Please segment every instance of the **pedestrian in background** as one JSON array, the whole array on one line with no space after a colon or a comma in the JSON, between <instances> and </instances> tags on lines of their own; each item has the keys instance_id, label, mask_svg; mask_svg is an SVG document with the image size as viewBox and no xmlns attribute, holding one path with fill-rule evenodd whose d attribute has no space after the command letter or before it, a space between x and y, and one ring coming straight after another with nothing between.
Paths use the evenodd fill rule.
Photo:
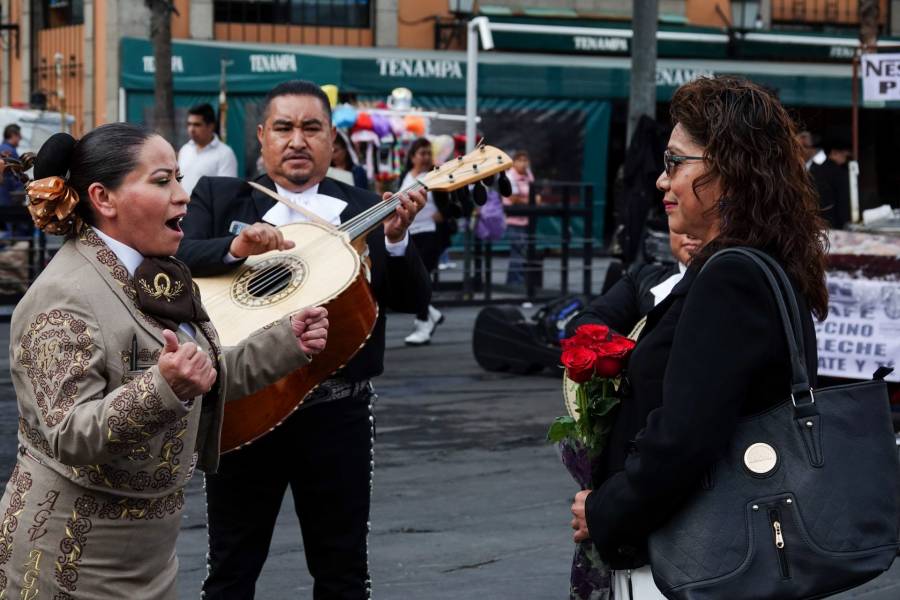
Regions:
<instances>
[{"instance_id":1,"label":"pedestrian in background","mask_svg":"<svg viewBox=\"0 0 900 600\"><path fill-rule=\"evenodd\" d=\"M526 256L528 244L528 232L529 216L507 215L506 220L507 226L506 230L510 248L510 257L507 275L507 284L520 286L526 283ZM528 153L524 149L514 153L513 167L506 172L512 186L512 195L503 198L503 206L527 206L529 202L530 187L534 180L534 176L530 168L530 161ZM536 203L540 203L540 196L536 194Z\"/></svg>"},{"instance_id":2,"label":"pedestrian in background","mask_svg":"<svg viewBox=\"0 0 900 600\"><path fill-rule=\"evenodd\" d=\"M365 189L369 189L368 179L365 168L359 164L358 156L353 146L346 133L339 129L335 129L337 134L335 138L332 159L332 167L335 169L341 169L351 174L353 185L360 188Z\"/></svg>"},{"instance_id":3,"label":"pedestrian in background","mask_svg":"<svg viewBox=\"0 0 900 600\"><path fill-rule=\"evenodd\" d=\"M825 151L827 158L819 164L812 164L810 169L819 197L819 201L823 216L828 222L830 228L841 229L851 220L850 207L850 184L848 163L852 156L851 146L850 142L838 136L833 136L825 142Z\"/></svg>"},{"instance_id":4,"label":"pedestrian in background","mask_svg":"<svg viewBox=\"0 0 900 600\"><path fill-rule=\"evenodd\" d=\"M801 131L798 135L798 140L802 149L805 168L809 171L813 165L821 165L826 159L826 154L821 147L820 138L809 131Z\"/></svg>"},{"instance_id":5,"label":"pedestrian in background","mask_svg":"<svg viewBox=\"0 0 900 600\"><path fill-rule=\"evenodd\" d=\"M445 248L438 226L445 219L435 200L435 194L428 192L425 206L416 216L409 228L410 239L415 245L429 274L433 273ZM418 176L432 169L434 165L431 141L426 138L417 138L408 149L405 172L401 180L401 190L409 187L415 183ZM429 304L420 308L415 317L413 332L404 339L406 345L424 345L429 343L436 327L444 321L444 315L432 305Z\"/></svg>"},{"instance_id":6,"label":"pedestrian in background","mask_svg":"<svg viewBox=\"0 0 900 600\"><path fill-rule=\"evenodd\" d=\"M187 120L187 131L190 139L178 152L178 162L183 177L182 186L189 196L200 178L204 176L220 176L237 177L237 161L234 151L226 144L221 141L216 133L216 116L211 104L205 103L189 108Z\"/></svg>"},{"instance_id":7,"label":"pedestrian in background","mask_svg":"<svg viewBox=\"0 0 900 600\"><path fill-rule=\"evenodd\" d=\"M3 141L0 145L0 157L16 159L20 159L17 149L22 139L20 126L16 124L8 124L3 131ZM23 190L23 185L15 175L11 172L5 172L2 176L2 185L0 185L0 206L11 206L13 203L13 192Z\"/></svg>"}]
</instances>

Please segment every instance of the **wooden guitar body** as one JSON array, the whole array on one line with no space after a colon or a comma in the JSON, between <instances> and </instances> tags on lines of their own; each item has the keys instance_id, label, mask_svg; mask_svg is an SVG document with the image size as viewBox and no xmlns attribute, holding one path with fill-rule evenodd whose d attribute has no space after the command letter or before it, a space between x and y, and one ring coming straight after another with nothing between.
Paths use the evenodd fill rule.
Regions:
<instances>
[{"instance_id":1,"label":"wooden guitar body","mask_svg":"<svg viewBox=\"0 0 900 600\"><path fill-rule=\"evenodd\" d=\"M249 396L226 403L220 450L226 452L243 446L266 434L288 417L316 387L348 362L364 344L371 334L378 316L378 308L366 278L367 268L345 234L314 223L299 223L280 227L286 239L295 241L296 247L289 251L268 253L250 258L235 272L222 276L194 279L200 288L205 307L218 332L223 346L232 346L264 326L309 306L325 306L331 316L327 347L307 366L297 370L273 384Z\"/></svg>"},{"instance_id":2,"label":"wooden guitar body","mask_svg":"<svg viewBox=\"0 0 900 600\"><path fill-rule=\"evenodd\" d=\"M221 443L222 452L233 450L262 437L287 418L315 388L342 367L360 350L371 334L378 316L378 308L367 281L368 266L361 258L366 252L365 236L393 214L402 199L400 193L376 204L335 228L313 214L306 214L310 221L278 227L285 237L296 244L292 250L250 257L234 272L216 277L196 278L205 308L218 332L223 346L233 346L260 329L306 307L325 306L329 313L329 329L326 347L310 364L253 395L226 403ZM499 174L512 166L509 156L497 148L480 144L476 149L422 175L405 191L420 190L449 192ZM266 188L250 182L253 186L302 214L310 212Z\"/></svg>"}]
</instances>

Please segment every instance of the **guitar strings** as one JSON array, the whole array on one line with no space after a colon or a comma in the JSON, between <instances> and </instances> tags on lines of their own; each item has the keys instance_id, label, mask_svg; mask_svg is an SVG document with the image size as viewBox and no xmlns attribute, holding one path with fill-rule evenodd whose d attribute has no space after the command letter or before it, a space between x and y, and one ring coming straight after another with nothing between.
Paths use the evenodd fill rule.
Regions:
<instances>
[{"instance_id":1,"label":"guitar strings","mask_svg":"<svg viewBox=\"0 0 900 600\"><path fill-rule=\"evenodd\" d=\"M289 263L282 261L275 264L267 266L257 272L253 272L254 266L249 267L251 279L246 288L251 295L273 284L287 275L286 270L290 270L292 278L297 272L297 268ZM385 219L393 212L399 204L401 195L420 187L424 187L421 183L417 182L385 200L374 205L362 213L340 225L339 230L348 232L380 211L386 211ZM304 255L312 253L331 239L328 235L317 239L310 245L299 246L294 249L285 251L283 255L272 257L276 261L285 254L298 255L302 249ZM211 305L216 302L231 295L231 285L229 288L203 299L204 304ZM350 236L351 240L355 238L354 234ZM387 205L391 205L389 209Z\"/></svg>"},{"instance_id":2,"label":"guitar strings","mask_svg":"<svg viewBox=\"0 0 900 600\"><path fill-rule=\"evenodd\" d=\"M376 204L339 226L339 230L347 233L351 240L362 234L372 226L390 216L399 204L402 194L410 192L419 188L428 189L423 183L417 181L383 201ZM284 271L289 270L292 278L297 272L296 268L281 262L265 268L256 273L251 273L251 280L247 286L247 291L252 294L268 287L287 275ZM478 173L477 167L473 166L470 170L460 170L465 164L455 163L448 173L452 176L454 172L461 176L471 173ZM231 294L230 288L208 297L204 302L209 304ZM319 246L327 242L329 238L323 237L315 241L312 247L307 246L302 249L312 253ZM286 253L297 254L301 249L299 247Z\"/></svg>"},{"instance_id":3,"label":"guitar strings","mask_svg":"<svg viewBox=\"0 0 900 600\"><path fill-rule=\"evenodd\" d=\"M396 208L400 201L401 195L425 186L418 181L398 192L389 198L372 206L355 217L340 225L338 229L349 233L356 227L364 222L368 223L360 233L369 227L368 221L384 220L371 218L374 214L384 211L386 219ZM250 274L251 280L247 285L247 291L253 295L257 292L273 284L286 275L285 270L291 270L291 277L297 273L296 267L284 262L268 266L257 272ZM326 243L329 238L325 237L317 239L312 246L299 247L285 252L289 254L296 254L301 250L310 253L315 251L320 244ZM231 294L230 289L211 295L208 299L204 299L204 303L211 303ZM350 235L351 240L355 238L355 235ZM251 272L254 267L250 267Z\"/></svg>"}]
</instances>

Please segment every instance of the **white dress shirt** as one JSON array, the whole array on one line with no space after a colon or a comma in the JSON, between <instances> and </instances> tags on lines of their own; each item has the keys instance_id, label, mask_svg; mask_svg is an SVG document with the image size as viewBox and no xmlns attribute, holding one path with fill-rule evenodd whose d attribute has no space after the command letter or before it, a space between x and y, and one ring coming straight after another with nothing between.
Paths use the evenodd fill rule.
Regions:
<instances>
[{"instance_id":1,"label":"white dress shirt","mask_svg":"<svg viewBox=\"0 0 900 600\"><path fill-rule=\"evenodd\" d=\"M111 237L95 227L92 227L97 234L113 252L119 260L124 265L132 279L136 270L144 260L144 256L140 254L137 250ZM195 331L192 325L188 323L182 323L178 326L184 333L188 334L191 338L195 338Z\"/></svg>"},{"instance_id":2,"label":"white dress shirt","mask_svg":"<svg viewBox=\"0 0 900 600\"><path fill-rule=\"evenodd\" d=\"M275 183L277 193L290 201L315 214L324 220L334 225L339 225L341 221L340 216L348 204L338 198L318 193L319 183L301 192L291 192ZM262 220L275 226L308 221L307 216L291 209L279 201L265 213ZM408 232L401 241L394 243L390 242L385 235L385 244L388 254L392 256L404 256L408 245L409 235Z\"/></svg>"},{"instance_id":3,"label":"white dress shirt","mask_svg":"<svg viewBox=\"0 0 900 600\"><path fill-rule=\"evenodd\" d=\"M654 297L654 306L658 305L663 300L670 294L672 290L682 278L687 269L685 265L679 262L678 264L679 272L674 274L665 280L653 287L650 291Z\"/></svg>"},{"instance_id":4,"label":"white dress shirt","mask_svg":"<svg viewBox=\"0 0 900 600\"><path fill-rule=\"evenodd\" d=\"M237 161L234 151L226 144L221 142L216 134L209 144L201 148L193 140L189 140L180 150L178 154L178 163L183 178L181 185L189 195L202 176L222 176L237 177Z\"/></svg>"},{"instance_id":5,"label":"white dress shirt","mask_svg":"<svg viewBox=\"0 0 900 600\"><path fill-rule=\"evenodd\" d=\"M809 170L813 164L820 165L824 163L827 157L823 150L819 149L817 153L811 158L805 162L806 170Z\"/></svg>"},{"instance_id":6,"label":"white dress shirt","mask_svg":"<svg viewBox=\"0 0 900 600\"><path fill-rule=\"evenodd\" d=\"M426 204L416 215L409 228L409 232L414 235L419 233L436 232L437 226L434 216L438 213L438 209L434 201L432 193L428 192L426 196ZM405 189L413 185L417 180L410 171L406 175L401 185L401 189Z\"/></svg>"}]
</instances>

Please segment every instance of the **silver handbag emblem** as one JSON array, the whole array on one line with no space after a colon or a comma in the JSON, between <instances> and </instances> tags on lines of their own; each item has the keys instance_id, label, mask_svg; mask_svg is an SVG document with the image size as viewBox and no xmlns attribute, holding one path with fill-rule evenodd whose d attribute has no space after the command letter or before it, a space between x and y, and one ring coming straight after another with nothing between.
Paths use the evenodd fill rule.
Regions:
<instances>
[{"instance_id":1,"label":"silver handbag emblem","mask_svg":"<svg viewBox=\"0 0 900 600\"><path fill-rule=\"evenodd\" d=\"M748 447L744 454L743 460L746 467L753 473L761 475L771 472L777 464L778 458L776 451L771 445L764 443L754 443Z\"/></svg>"}]
</instances>

